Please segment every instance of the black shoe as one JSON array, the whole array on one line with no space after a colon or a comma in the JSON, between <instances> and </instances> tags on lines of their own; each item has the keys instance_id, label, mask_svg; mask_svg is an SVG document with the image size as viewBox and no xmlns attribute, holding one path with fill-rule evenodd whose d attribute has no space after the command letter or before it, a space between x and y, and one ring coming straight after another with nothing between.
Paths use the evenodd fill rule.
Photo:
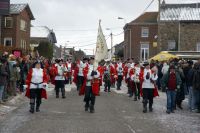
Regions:
<instances>
[{"instance_id":1,"label":"black shoe","mask_svg":"<svg viewBox=\"0 0 200 133\"><path fill-rule=\"evenodd\" d=\"M137 98L134 98L134 101L137 101Z\"/></svg>"},{"instance_id":2,"label":"black shoe","mask_svg":"<svg viewBox=\"0 0 200 133\"><path fill-rule=\"evenodd\" d=\"M170 114L170 111L168 110L165 112L168 114Z\"/></svg>"},{"instance_id":3,"label":"black shoe","mask_svg":"<svg viewBox=\"0 0 200 133\"><path fill-rule=\"evenodd\" d=\"M147 104L145 103L143 103L143 113L147 113Z\"/></svg>"},{"instance_id":4,"label":"black shoe","mask_svg":"<svg viewBox=\"0 0 200 133\"><path fill-rule=\"evenodd\" d=\"M40 111L39 107L36 107L36 112L40 112Z\"/></svg>"},{"instance_id":5,"label":"black shoe","mask_svg":"<svg viewBox=\"0 0 200 133\"><path fill-rule=\"evenodd\" d=\"M90 110L90 113L94 113L94 110Z\"/></svg>"},{"instance_id":6,"label":"black shoe","mask_svg":"<svg viewBox=\"0 0 200 133\"><path fill-rule=\"evenodd\" d=\"M183 109L181 105L178 105L176 106L182 110Z\"/></svg>"},{"instance_id":7,"label":"black shoe","mask_svg":"<svg viewBox=\"0 0 200 133\"><path fill-rule=\"evenodd\" d=\"M62 96L63 99L67 98L65 97L67 96Z\"/></svg>"},{"instance_id":8,"label":"black shoe","mask_svg":"<svg viewBox=\"0 0 200 133\"><path fill-rule=\"evenodd\" d=\"M171 112L171 113L175 113L173 109Z\"/></svg>"},{"instance_id":9,"label":"black shoe","mask_svg":"<svg viewBox=\"0 0 200 133\"><path fill-rule=\"evenodd\" d=\"M108 92L111 92L109 89Z\"/></svg>"},{"instance_id":10,"label":"black shoe","mask_svg":"<svg viewBox=\"0 0 200 133\"><path fill-rule=\"evenodd\" d=\"M153 108L151 108L153 107L149 108L149 112L153 112Z\"/></svg>"},{"instance_id":11,"label":"black shoe","mask_svg":"<svg viewBox=\"0 0 200 133\"><path fill-rule=\"evenodd\" d=\"M90 113L94 113L94 106L92 104L90 107Z\"/></svg>"},{"instance_id":12,"label":"black shoe","mask_svg":"<svg viewBox=\"0 0 200 133\"><path fill-rule=\"evenodd\" d=\"M33 114L34 112L34 106L31 106L29 112Z\"/></svg>"},{"instance_id":13,"label":"black shoe","mask_svg":"<svg viewBox=\"0 0 200 133\"><path fill-rule=\"evenodd\" d=\"M147 113L147 109L143 109L143 113Z\"/></svg>"},{"instance_id":14,"label":"black shoe","mask_svg":"<svg viewBox=\"0 0 200 133\"><path fill-rule=\"evenodd\" d=\"M85 111L87 112L88 111L88 107L85 107Z\"/></svg>"},{"instance_id":15,"label":"black shoe","mask_svg":"<svg viewBox=\"0 0 200 133\"><path fill-rule=\"evenodd\" d=\"M34 112L35 111L30 109L29 112L33 114Z\"/></svg>"},{"instance_id":16,"label":"black shoe","mask_svg":"<svg viewBox=\"0 0 200 133\"><path fill-rule=\"evenodd\" d=\"M56 94L56 98L59 98L58 94L57 96Z\"/></svg>"}]
</instances>

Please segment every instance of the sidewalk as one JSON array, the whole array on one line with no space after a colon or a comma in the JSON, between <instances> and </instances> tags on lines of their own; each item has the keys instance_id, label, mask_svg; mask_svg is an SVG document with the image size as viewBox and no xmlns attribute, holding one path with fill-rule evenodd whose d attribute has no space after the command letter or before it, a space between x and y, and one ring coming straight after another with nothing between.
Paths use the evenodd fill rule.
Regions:
<instances>
[{"instance_id":1,"label":"sidewalk","mask_svg":"<svg viewBox=\"0 0 200 133\"><path fill-rule=\"evenodd\" d=\"M17 94L17 96L8 98L8 101L3 104L0 104L0 120L1 118L1 117L16 109L17 107L25 101L25 97L23 92L22 94Z\"/></svg>"}]
</instances>

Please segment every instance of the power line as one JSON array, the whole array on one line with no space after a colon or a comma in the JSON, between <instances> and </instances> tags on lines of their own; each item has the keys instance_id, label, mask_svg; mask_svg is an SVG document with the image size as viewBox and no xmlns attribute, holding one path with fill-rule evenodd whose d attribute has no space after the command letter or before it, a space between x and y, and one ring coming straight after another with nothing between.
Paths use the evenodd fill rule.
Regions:
<instances>
[{"instance_id":1,"label":"power line","mask_svg":"<svg viewBox=\"0 0 200 133\"><path fill-rule=\"evenodd\" d=\"M64 31L69 32L83 32L94 31L98 31L98 29L52 29L55 31L59 31L63 32L61 31L66 32ZM124 27L122 27L112 27L112 29L120 29Z\"/></svg>"},{"instance_id":2,"label":"power line","mask_svg":"<svg viewBox=\"0 0 200 133\"><path fill-rule=\"evenodd\" d=\"M80 46L75 46L78 47L84 47L94 45L96 44L96 42L94 43L88 44ZM108 40L110 37L109 35L109 37L104 40Z\"/></svg>"},{"instance_id":3,"label":"power line","mask_svg":"<svg viewBox=\"0 0 200 133\"><path fill-rule=\"evenodd\" d=\"M152 0L147 6L142 13L142 14L146 12L149 7L151 6L154 1L155 0Z\"/></svg>"},{"instance_id":4,"label":"power line","mask_svg":"<svg viewBox=\"0 0 200 133\"><path fill-rule=\"evenodd\" d=\"M113 34L113 36L118 36L124 33L124 31L118 34Z\"/></svg>"}]
</instances>

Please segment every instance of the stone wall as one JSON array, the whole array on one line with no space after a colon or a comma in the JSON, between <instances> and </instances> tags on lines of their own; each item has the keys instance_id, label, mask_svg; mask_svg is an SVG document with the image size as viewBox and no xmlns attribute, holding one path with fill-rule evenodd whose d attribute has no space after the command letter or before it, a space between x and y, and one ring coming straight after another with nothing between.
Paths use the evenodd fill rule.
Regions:
<instances>
[{"instance_id":1,"label":"stone wall","mask_svg":"<svg viewBox=\"0 0 200 133\"><path fill-rule=\"evenodd\" d=\"M168 49L168 41L171 40L175 40L177 47L178 45L178 27L179 27L178 23L174 23L169 22L165 23L160 23L158 27L158 44L160 51L167 51Z\"/></svg>"},{"instance_id":2,"label":"stone wall","mask_svg":"<svg viewBox=\"0 0 200 133\"><path fill-rule=\"evenodd\" d=\"M177 22L162 22L159 24L158 31L158 42L160 47L160 51L167 51L168 49L168 41L171 40L175 40L176 44L176 50L183 51L196 51L197 43L200 42L200 23L187 23L181 22L180 25L180 45L178 49L179 39L179 23Z\"/></svg>"},{"instance_id":3,"label":"stone wall","mask_svg":"<svg viewBox=\"0 0 200 133\"><path fill-rule=\"evenodd\" d=\"M180 41L181 39L180 43L181 45L180 50L183 51L197 51L197 43L200 43L200 23L182 23L181 25L180 32L181 30L180 39L181 37Z\"/></svg>"}]
</instances>

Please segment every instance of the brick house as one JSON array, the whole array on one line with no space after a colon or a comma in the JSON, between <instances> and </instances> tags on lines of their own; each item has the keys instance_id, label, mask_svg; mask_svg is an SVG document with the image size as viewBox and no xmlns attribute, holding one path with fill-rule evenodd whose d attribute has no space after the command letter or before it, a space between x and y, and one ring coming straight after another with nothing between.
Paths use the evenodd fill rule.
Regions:
<instances>
[{"instance_id":1,"label":"brick house","mask_svg":"<svg viewBox=\"0 0 200 133\"><path fill-rule=\"evenodd\" d=\"M2 50L7 49L11 50L16 49L20 49L25 52L24 53L29 51L30 49L30 34L31 20L34 20L34 17L28 4L10 4L10 11L9 15L6 15L2 16L1 25L2 30L1 31L1 48Z\"/></svg>"},{"instance_id":2,"label":"brick house","mask_svg":"<svg viewBox=\"0 0 200 133\"><path fill-rule=\"evenodd\" d=\"M160 48L159 51L200 51L200 3L182 4L167 4L163 2L160 8L160 18L158 28L158 44Z\"/></svg>"},{"instance_id":3,"label":"brick house","mask_svg":"<svg viewBox=\"0 0 200 133\"><path fill-rule=\"evenodd\" d=\"M136 58L142 61L146 60L151 57L157 54L157 44L158 26L157 20L158 14L158 12L146 12L131 22L125 25L124 30L124 59L130 58L131 57Z\"/></svg>"}]
</instances>

